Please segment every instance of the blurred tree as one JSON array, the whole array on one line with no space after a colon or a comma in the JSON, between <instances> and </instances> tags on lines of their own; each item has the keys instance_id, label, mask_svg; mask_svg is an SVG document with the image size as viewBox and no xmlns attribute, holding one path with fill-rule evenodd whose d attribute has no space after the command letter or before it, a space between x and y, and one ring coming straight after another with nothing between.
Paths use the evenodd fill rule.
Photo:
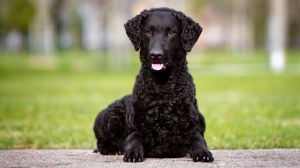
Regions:
<instances>
[{"instance_id":1,"label":"blurred tree","mask_svg":"<svg viewBox=\"0 0 300 168\"><path fill-rule=\"evenodd\" d=\"M36 8L34 4L33 4L31 0L1 0L0 3L0 37L4 38L8 33L12 31L16 31L20 32L24 35L26 40L27 40L28 36L29 26L30 24L33 20L36 13Z\"/></svg>"},{"instance_id":2,"label":"blurred tree","mask_svg":"<svg viewBox=\"0 0 300 168\"><path fill-rule=\"evenodd\" d=\"M299 48L300 48L300 19L299 14L300 4L300 0L289 0L288 9L289 20L288 29L288 34L289 40L288 44L290 47Z\"/></svg>"},{"instance_id":3,"label":"blurred tree","mask_svg":"<svg viewBox=\"0 0 300 168\"><path fill-rule=\"evenodd\" d=\"M251 0L253 1L249 1L250 5L250 18L253 23L254 27L254 36L256 47L264 47L266 42L267 20L268 14L268 5L269 5L268 1L262 0Z\"/></svg>"},{"instance_id":4,"label":"blurred tree","mask_svg":"<svg viewBox=\"0 0 300 168\"><path fill-rule=\"evenodd\" d=\"M261 48L265 48L267 40L266 39L268 30L267 29L269 12L271 7L268 0L252 0L247 2L247 10L243 11L248 13L247 15L252 23L253 27L253 34L255 42L255 47ZM286 1L288 8L287 14L288 22L286 23L288 28L287 40L288 47L292 47L299 48L300 44L300 19L299 14L300 4L300 0L289 0ZM191 0L191 8L195 13L199 13L205 6L209 5L218 6L214 12L219 13L223 13L223 16L228 15L228 11L233 12L233 7L240 1L234 0Z\"/></svg>"},{"instance_id":5,"label":"blurred tree","mask_svg":"<svg viewBox=\"0 0 300 168\"><path fill-rule=\"evenodd\" d=\"M70 25L71 20L75 20L74 19L70 17L70 8L73 7L70 2L72 2L73 1L59 0L53 0L53 2L52 6L50 10L51 14L51 18L54 26L54 29L56 37L55 41L57 49L67 49L71 47L72 47L73 42L73 38L71 32L72 28Z\"/></svg>"},{"instance_id":6,"label":"blurred tree","mask_svg":"<svg viewBox=\"0 0 300 168\"><path fill-rule=\"evenodd\" d=\"M209 5L217 6L216 10L219 10L215 12L222 13L223 13L224 18L226 14L231 17L226 17L232 19L231 15L232 16L236 16L240 17L241 14L244 15L243 17L249 20L253 26L253 33L255 44L258 46L264 46L265 42L266 34L266 23L267 17L268 1L256 0L249 1L229 0L196 0L192 0L191 6L193 11L197 12L203 8L204 6ZM230 20L227 21L230 22ZM237 9L240 8L242 9Z\"/></svg>"},{"instance_id":7,"label":"blurred tree","mask_svg":"<svg viewBox=\"0 0 300 168\"><path fill-rule=\"evenodd\" d=\"M269 14L268 19L268 41L269 59L269 63L272 70L275 71L279 72L283 70L285 66L285 53L287 34L287 4L288 4L286 0L269 0L270 6Z\"/></svg>"},{"instance_id":8,"label":"blurred tree","mask_svg":"<svg viewBox=\"0 0 300 168\"><path fill-rule=\"evenodd\" d=\"M31 25L30 26L30 33L29 31L30 37L30 48L31 52L43 56L50 56L52 55L55 48L54 44L56 43L54 41L55 37L54 28L50 15L50 11L53 4L53 0L31 0L36 3L35 4L37 7L36 17L34 19Z\"/></svg>"}]
</instances>

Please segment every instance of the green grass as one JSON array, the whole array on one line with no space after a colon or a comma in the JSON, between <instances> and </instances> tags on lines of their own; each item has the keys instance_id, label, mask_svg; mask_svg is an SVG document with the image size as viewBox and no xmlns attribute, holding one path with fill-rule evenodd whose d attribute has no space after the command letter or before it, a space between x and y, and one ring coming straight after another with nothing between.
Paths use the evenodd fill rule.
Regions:
<instances>
[{"instance_id":1,"label":"green grass","mask_svg":"<svg viewBox=\"0 0 300 168\"><path fill-rule=\"evenodd\" d=\"M79 52L72 51L61 53L55 57L51 58L20 56L7 54L0 57L0 149L37 149L45 148L58 149L79 148L92 149L95 145L95 140L92 129L94 119L100 110L104 108L113 101L131 92L139 66L138 58L134 56L129 68L123 71L109 72L105 70L105 58L98 53ZM300 72L299 68L300 62L299 52L292 50L287 58L287 66L285 72L278 74L274 74L268 70L266 63L267 59L263 52L255 53L243 57L233 56L229 54L221 56L221 52L208 52L200 55L188 55L190 62L189 66L197 88L197 96L199 107L206 119L207 125L206 138L210 149L238 149L261 148L300 148Z\"/></svg>"}]
</instances>

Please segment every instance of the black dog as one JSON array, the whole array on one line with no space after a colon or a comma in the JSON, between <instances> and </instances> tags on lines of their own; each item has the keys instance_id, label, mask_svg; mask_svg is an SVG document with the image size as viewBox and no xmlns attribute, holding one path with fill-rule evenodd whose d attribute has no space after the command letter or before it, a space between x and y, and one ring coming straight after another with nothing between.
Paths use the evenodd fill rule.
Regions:
<instances>
[{"instance_id":1,"label":"black dog","mask_svg":"<svg viewBox=\"0 0 300 168\"><path fill-rule=\"evenodd\" d=\"M140 50L141 69L136 79L135 85L132 94L114 102L100 113L95 120L94 128L94 132L97 139L97 148L95 151L105 155L112 154L124 154L124 162L140 162L144 160L144 157L184 157L189 153L195 162L199 161L204 162L212 162L214 159L211 153L207 148L206 142L204 138L205 124L204 118L198 110L195 94L195 87L191 76L188 72L186 56L193 46L202 32L202 28L190 18L186 16L182 13L168 8L156 8L158 9L145 10L139 15L128 21L125 25L126 32L136 50Z\"/></svg>"}]
</instances>

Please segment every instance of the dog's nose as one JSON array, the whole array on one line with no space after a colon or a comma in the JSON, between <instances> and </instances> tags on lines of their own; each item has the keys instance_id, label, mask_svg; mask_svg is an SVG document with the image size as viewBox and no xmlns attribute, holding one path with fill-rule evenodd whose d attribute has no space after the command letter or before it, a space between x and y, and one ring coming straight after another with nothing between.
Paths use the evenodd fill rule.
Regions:
<instances>
[{"instance_id":1,"label":"dog's nose","mask_svg":"<svg viewBox=\"0 0 300 168\"><path fill-rule=\"evenodd\" d=\"M151 59L153 60L158 59L156 60L161 60L162 56L163 55L151 55Z\"/></svg>"},{"instance_id":2,"label":"dog's nose","mask_svg":"<svg viewBox=\"0 0 300 168\"><path fill-rule=\"evenodd\" d=\"M150 53L151 59L161 59L163 54L162 50L158 49L152 49Z\"/></svg>"}]
</instances>

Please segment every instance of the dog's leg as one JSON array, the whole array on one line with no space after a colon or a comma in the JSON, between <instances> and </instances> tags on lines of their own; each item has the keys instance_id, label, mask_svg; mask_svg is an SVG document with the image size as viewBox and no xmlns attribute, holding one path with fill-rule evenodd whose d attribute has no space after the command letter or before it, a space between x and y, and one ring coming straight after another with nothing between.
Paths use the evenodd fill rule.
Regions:
<instances>
[{"instance_id":1,"label":"dog's leg","mask_svg":"<svg viewBox=\"0 0 300 168\"><path fill-rule=\"evenodd\" d=\"M144 152L142 143L137 132L133 132L135 133L132 133L127 137L125 141L124 154L124 159L122 159L126 162L140 162L144 161Z\"/></svg>"},{"instance_id":2,"label":"dog's leg","mask_svg":"<svg viewBox=\"0 0 300 168\"><path fill-rule=\"evenodd\" d=\"M120 101L117 101L111 105L106 109L103 110L97 117L94 124L94 132L97 139L97 148L93 151L96 153L100 152L101 154L105 155L109 155L122 154L123 152L123 147L125 136L125 114L124 107Z\"/></svg>"},{"instance_id":3,"label":"dog's leg","mask_svg":"<svg viewBox=\"0 0 300 168\"><path fill-rule=\"evenodd\" d=\"M192 143L190 148L189 153L191 156L193 160L193 161L198 162L211 162L215 159L214 158L211 153L207 148L207 145L205 140L203 136L198 132L196 132L191 142Z\"/></svg>"},{"instance_id":4,"label":"dog's leg","mask_svg":"<svg viewBox=\"0 0 300 168\"><path fill-rule=\"evenodd\" d=\"M191 144L189 151L190 152L188 152L195 162L212 162L214 159L210 151L208 150L207 145L207 144L204 138L205 125L205 120L203 116L198 110L196 107L197 107L197 103L195 102L194 104L190 104L190 112L191 118L195 118L197 119L198 129L191 138L190 142Z\"/></svg>"}]
</instances>

